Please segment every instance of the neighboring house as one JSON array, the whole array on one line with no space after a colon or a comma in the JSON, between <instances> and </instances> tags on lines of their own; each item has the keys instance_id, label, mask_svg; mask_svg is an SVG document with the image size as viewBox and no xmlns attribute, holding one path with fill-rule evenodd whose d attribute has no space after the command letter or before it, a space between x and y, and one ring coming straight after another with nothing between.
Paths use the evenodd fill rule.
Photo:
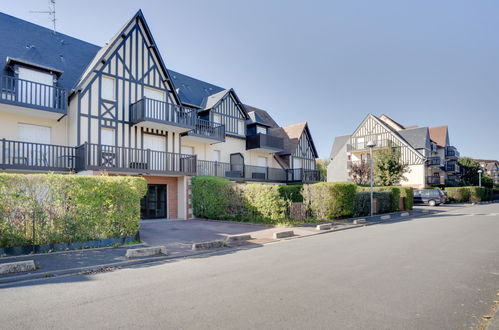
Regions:
<instances>
[{"instance_id":1,"label":"neighboring house","mask_svg":"<svg viewBox=\"0 0 499 330\"><path fill-rule=\"evenodd\" d=\"M148 192L142 203L142 217L147 218L192 218L190 178L196 175L213 175L227 177L236 181L275 182L281 183L318 181L319 174L315 167L316 152L307 124L300 124L280 128L265 111L245 106L233 90L212 85L167 69L143 15L140 11L126 23L103 48L4 14L0 14L0 57L6 60L0 80L0 124L1 128L0 165L3 170L14 171L75 173L89 175L105 173L143 176L148 181Z\"/></svg>"},{"instance_id":2,"label":"neighboring house","mask_svg":"<svg viewBox=\"0 0 499 330\"><path fill-rule=\"evenodd\" d=\"M456 178L459 171L456 160L459 155L455 147L450 146L447 126L433 128L414 126L405 127L386 115L376 116L369 114L351 135L339 136L335 138L330 156L331 161L328 167L328 182L351 181L350 169L355 162L369 161L369 149L367 145L368 141L374 141L376 145L373 151L391 147L399 148L401 153L401 161L409 165L409 172L405 174L406 179L400 184L417 188L443 185L450 180Z\"/></svg>"},{"instance_id":3,"label":"neighboring house","mask_svg":"<svg viewBox=\"0 0 499 330\"><path fill-rule=\"evenodd\" d=\"M484 172L492 178L494 184L499 184L499 161L495 160L491 160L475 159L480 165L483 168Z\"/></svg>"}]
</instances>

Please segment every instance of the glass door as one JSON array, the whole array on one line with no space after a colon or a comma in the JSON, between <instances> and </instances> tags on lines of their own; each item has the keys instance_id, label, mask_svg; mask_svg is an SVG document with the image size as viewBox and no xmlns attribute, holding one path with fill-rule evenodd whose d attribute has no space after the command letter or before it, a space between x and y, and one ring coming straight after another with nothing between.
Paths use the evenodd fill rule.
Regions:
<instances>
[{"instance_id":1,"label":"glass door","mask_svg":"<svg viewBox=\"0 0 499 330\"><path fill-rule=\"evenodd\" d=\"M154 184L150 184L146 195L141 201L141 217L144 219L150 219L167 218L167 185Z\"/></svg>"}]
</instances>

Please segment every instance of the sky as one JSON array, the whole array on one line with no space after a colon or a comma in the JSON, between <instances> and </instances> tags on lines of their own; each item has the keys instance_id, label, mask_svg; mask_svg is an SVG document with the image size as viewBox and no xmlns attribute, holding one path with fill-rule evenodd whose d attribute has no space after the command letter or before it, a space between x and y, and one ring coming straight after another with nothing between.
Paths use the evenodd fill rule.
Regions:
<instances>
[{"instance_id":1,"label":"sky","mask_svg":"<svg viewBox=\"0 0 499 330\"><path fill-rule=\"evenodd\" d=\"M57 31L99 45L103 46L138 9L142 10L168 68L226 88L233 88L244 103L267 110L281 126L307 121L320 157L329 157L334 137L352 133L369 112L375 115L385 114L404 125L434 126L449 125L450 143L456 146L463 156L488 159L499 159L499 0L390 0L296 1L258 0L246 1L222 0L132 1L88 0L82 1L56 0ZM1 11L46 27L52 27L48 15L29 12L48 10L48 0L9 1L1 0Z\"/></svg>"}]
</instances>

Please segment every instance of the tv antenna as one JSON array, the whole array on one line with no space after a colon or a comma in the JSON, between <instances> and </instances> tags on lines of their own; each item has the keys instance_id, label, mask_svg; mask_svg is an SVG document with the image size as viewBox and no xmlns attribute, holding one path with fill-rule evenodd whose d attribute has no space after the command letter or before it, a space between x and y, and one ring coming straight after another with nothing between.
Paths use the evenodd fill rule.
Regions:
<instances>
[{"instance_id":1,"label":"tv antenna","mask_svg":"<svg viewBox=\"0 0 499 330\"><path fill-rule=\"evenodd\" d=\"M56 1L54 0L49 0L49 7L47 11L30 11L30 13L40 13L49 14L50 18L51 23L52 21L53 27L53 33L56 34L56 11L55 7L56 5Z\"/></svg>"}]
</instances>

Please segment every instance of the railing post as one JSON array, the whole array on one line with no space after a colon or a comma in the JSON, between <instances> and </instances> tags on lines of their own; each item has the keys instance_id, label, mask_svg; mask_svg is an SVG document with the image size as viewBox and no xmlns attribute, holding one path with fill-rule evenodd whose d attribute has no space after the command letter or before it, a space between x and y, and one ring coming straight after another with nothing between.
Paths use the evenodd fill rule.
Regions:
<instances>
[{"instance_id":1,"label":"railing post","mask_svg":"<svg viewBox=\"0 0 499 330\"><path fill-rule=\"evenodd\" d=\"M2 169L5 169L6 159L6 140L4 137L2 140Z\"/></svg>"},{"instance_id":2,"label":"railing post","mask_svg":"<svg viewBox=\"0 0 499 330\"><path fill-rule=\"evenodd\" d=\"M150 149L146 149L146 154L147 158L146 156L147 160L148 168L150 171L152 167L150 163L151 158L150 156L150 152L151 150Z\"/></svg>"}]
</instances>

